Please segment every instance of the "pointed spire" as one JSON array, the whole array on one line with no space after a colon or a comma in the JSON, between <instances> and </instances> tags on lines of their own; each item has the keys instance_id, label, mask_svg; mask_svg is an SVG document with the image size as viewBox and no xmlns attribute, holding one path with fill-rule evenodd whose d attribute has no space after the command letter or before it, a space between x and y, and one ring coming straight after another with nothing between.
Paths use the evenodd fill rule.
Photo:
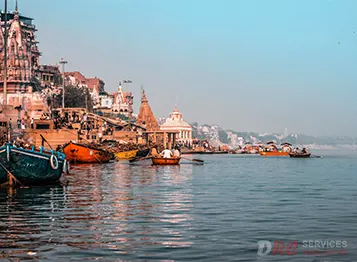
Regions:
<instances>
[{"instance_id":1,"label":"pointed spire","mask_svg":"<svg viewBox=\"0 0 357 262\"><path fill-rule=\"evenodd\" d=\"M15 9L15 14L14 19L17 20L19 19L19 15L18 4L18 0L16 0Z\"/></svg>"},{"instance_id":2,"label":"pointed spire","mask_svg":"<svg viewBox=\"0 0 357 262\"><path fill-rule=\"evenodd\" d=\"M122 92L122 84L123 83L119 82L118 92Z\"/></svg>"},{"instance_id":3,"label":"pointed spire","mask_svg":"<svg viewBox=\"0 0 357 262\"><path fill-rule=\"evenodd\" d=\"M148 101L146 96L145 91L143 88L144 87L140 87L142 88L142 94L141 102L143 103L147 103Z\"/></svg>"}]
</instances>

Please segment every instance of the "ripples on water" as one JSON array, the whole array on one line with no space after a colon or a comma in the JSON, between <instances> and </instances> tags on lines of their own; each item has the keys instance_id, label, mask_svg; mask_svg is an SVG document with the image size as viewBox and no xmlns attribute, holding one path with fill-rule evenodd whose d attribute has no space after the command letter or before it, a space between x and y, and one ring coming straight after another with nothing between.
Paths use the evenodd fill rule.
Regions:
<instances>
[{"instance_id":1,"label":"ripples on water","mask_svg":"<svg viewBox=\"0 0 357 262\"><path fill-rule=\"evenodd\" d=\"M205 156L205 165L182 164L178 167L152 167L148 161L133 165L118 162L105 165L80 165L73 167L71 174L64 177L62 185L56 186L0 190L0 260L31 259L44 261L133 260L147 259L160 260L180 260L191 261L197 259L209 261L353 261L357 254L355 248L357 225L356 157L327 157L320 159L261 158L254 156L225 155L221 156ZM282 256L257 256L257 240L280 240L286 243L293 240L348 240L347 254L330 256L295 255L290 257Z\"/></svg>"}]
</instances>

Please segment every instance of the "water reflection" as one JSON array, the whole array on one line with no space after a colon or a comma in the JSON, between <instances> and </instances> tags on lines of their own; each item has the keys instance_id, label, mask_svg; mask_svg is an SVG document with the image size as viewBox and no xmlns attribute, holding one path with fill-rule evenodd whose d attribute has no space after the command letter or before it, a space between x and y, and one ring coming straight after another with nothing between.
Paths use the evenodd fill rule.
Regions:
<instances>
[{"instance_id":1,"label":"water reflection","mask_svg":"<svg viewBox=\"0 0 357 262\"><path fill-rule=\"evenodd\" d=\"M0 255L0 259L50 259L55 253L63 258L64 246L66 251L71 251L71 256L80 256L84 252L95 252L98 254L86 255L92 257L118 255L134 255L134 250L155 256L156 251L163 248L186 247L191 245L185 229L190 226L193 195L187 185L192 176L192 170L188 166L180 167L154 167L150 165L141 165L137 166L118 162L105 165L80 165L74 166L70 174L64 178L63 186L23 188L12 190L0 190L0 248L6 252Z\"/></svg>"}]
</instances>

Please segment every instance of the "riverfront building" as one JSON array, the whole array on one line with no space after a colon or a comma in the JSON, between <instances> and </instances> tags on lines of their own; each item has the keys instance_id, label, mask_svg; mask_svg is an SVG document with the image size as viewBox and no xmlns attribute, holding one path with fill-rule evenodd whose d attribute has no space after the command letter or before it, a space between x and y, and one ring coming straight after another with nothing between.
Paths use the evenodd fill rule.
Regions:
<instances>
[{"instance_id":1,"label":"riverfront building","mask_svg":"<svg viewBox=\"0 0 357 262\"><path fill-rule=\"evenodd\" d=\"M168 132L170 131L172 132L176 131L176 141L184 145L188 144L192 144L192 128L188 123L184 121L182 115L177 108L176 106L173 111L166 120L160 127L160 130Z\"/></svg>"}]
</instances>

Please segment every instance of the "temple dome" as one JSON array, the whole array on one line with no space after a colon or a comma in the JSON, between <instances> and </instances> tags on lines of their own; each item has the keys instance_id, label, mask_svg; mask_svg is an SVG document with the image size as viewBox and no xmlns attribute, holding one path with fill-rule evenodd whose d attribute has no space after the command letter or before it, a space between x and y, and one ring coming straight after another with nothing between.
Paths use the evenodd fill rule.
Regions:
<instances>
[{"instance_id":1,"label":"temple dome","mask_svg":"<svg viewBox=\"0 0 357 262\"><path fill-rule=\"evenodd\" d=\"M183 120L182 115L177 108L176 106L173 111L163 124L162 123L161 128L177 127L190 128L192 127L188 124L188 123Z\"/></svg>"}]
</instances>

